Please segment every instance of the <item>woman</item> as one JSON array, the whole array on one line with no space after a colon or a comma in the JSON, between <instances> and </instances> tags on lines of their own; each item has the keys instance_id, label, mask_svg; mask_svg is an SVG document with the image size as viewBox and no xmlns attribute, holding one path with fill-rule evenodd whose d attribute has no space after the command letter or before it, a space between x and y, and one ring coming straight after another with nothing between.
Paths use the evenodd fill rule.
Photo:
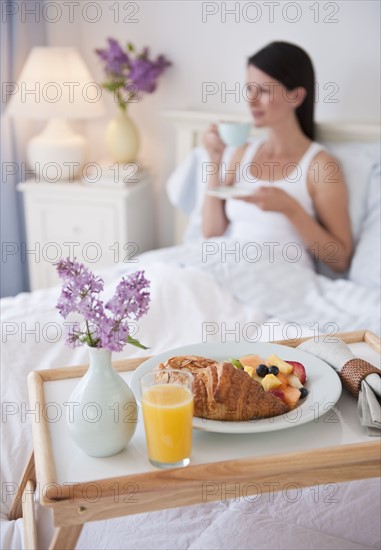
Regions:
<instances>
[{"instance_id":1,"label":"woman","mask_svg":"<svg viewBox=\"0 0 381 550\"><path fill-rule=\"evenodd\" d=\"M248 99L255 126L268 129L267 138L242 147L235 151L230 163L228 184L243 182L251 186L253 191L249 197L225 201L206 194L203 210L203 231L205 239L220 236L229 228L229 237L236 240L251 239L259 244L270 241L282 244L292 241L337 272L343 272L348 269L352 248L351 230L347 204L347 191L340 168L336 160L321 146L314 141L314 71L310 58L300 47L284 42L273 42L248 59ZM214 124L206 131L203 141L212 161L220 167L225 146L218 134L217 128ZM215 175L209 175L208 188L215 188L222 184L217 170ZM308 254L304 254L305 263L312 263ZM231 174L238 165L236 176Z\"/></svg>"},{"instance_id":2,"label":"woman","mask_svg":"<svg viewBox=\"0 0 381 550\"><path fill-rule=\"evenodd\" d=\"M156 261L205 272L240 303L250 307L255 319L268 317L295 322L304 327L339 325L341 330L358 326L359 309L374 312L375 296L365 296L361 288L354 288L353 282L342 279L335 281L314 272L312 257L322 261L338 272L346 270L351 257L352 243L349 217L347 209L347 192L338 163L314 139L313 109L314 105L314 73L310 59L303 50L290 44L277 42L269 45L248 60L248 91L251 109L256 127L268 129L267 136L235 150L229 160L227 156L233 149L226 150L214 125L204 134L204 144L212 161L221 167L221 179L216 175L208 176L207 187L214 188L224 183L242 185L251 189L246 198L224 200L205 194L203 205L202 221L204 238L165 249L144 253L139 259L141 267ZM230 182L224 179L226 165L229 170ZM363 322L369 323L369 314L364 312ZM343 303L343 288L348 299Z\"/></svg>"}]
</instances>

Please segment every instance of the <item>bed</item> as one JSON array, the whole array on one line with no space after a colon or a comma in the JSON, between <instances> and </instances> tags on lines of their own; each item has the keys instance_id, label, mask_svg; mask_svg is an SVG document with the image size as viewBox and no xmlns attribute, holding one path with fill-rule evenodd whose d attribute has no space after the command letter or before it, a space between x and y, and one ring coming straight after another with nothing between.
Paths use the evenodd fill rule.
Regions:
<instances>
[{"instance_id":1,"label":"bed","mask_svg":"<svg viewBox=\"0 0 381 550\"><path fill-rule=\"evenodd\" d=\"M380 263L379 256L380 242L379 127L370 125L324 124L319 127L319 137L341 161L349 186L352 227L356 243L356 250L347 278L333 278L332 273L317 272L311 280L301 271L293 286L305 285L307 300L289 312L294 295L290 295L290 303L279 308L275 299L264 302L251 301L242 303L217 274L218 260L213 270L199 269L196 262L185 262L195 250L192 238L184 245L144 254L133 267L145 268L152 285L152 306L148 315L136 325L134 336L145 341L153 355L172 348L197 342L264 341L314 335L318 332L334 332L364 328L380 334ZM380 485L371 479L342 484L340 501L332 505L315 498L313 492L305 490L299 499L289 502L278 492L254 504L235 500L169 510L96 523L83 529L76 548L190 548L330 548L379 548ZM86 363L86 349L71 350L65 346L62 322L55 308L60 288L54 287L2 300L2 401L5 406L13 404L13 411L2 424L2 463L1 548L17 549L22 547L22 520L7 521L10 503L7 492L18 480L31 447L26 379L29 371ZM171 200L181 208L180 194L173 193L174 186L184 181L178 175L191 166L197 172L202 151L197 147L199 133L210 121L222 118L218 113L170 112L165 115L176 130L177 157L177 176L169 183ZM40 546L44 547L50 533L47 511L37 505L37 521ZM126 265L113 265L102 274L109 292L126 271ZM186 209L188 234L196 235L199 213L197 209L199 198L196 193L193 206ZM117 358L142 356L144 352L135 348L126 348ZM181 241L184 230L184 217L177 216L176 243ZM256 275L260 280L264 274L258 266Z\"/></svg>"}]
</instances>

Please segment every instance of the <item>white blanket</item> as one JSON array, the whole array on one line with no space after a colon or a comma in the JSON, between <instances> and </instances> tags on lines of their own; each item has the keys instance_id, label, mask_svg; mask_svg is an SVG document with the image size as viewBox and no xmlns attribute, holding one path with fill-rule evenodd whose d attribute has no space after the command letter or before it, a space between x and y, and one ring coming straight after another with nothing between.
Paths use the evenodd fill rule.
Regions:
<instances>
[{"instance_id":1,"label":"white blanket","mask_svg":"<svg viewBox=\"0 0 381 550\"><path fill-rule=\"evenodd\" d=\"M371 288L345 279L332 279L316 273L301 261L294 261L293 249L282 250L272 242L265 246L250 242L238 242L222 237L206 241L198 241L143 254L140 258L142 266L158 259L168 264L196 269L212 275L222 288L227 289L238 301L251 307L269 317L276 317L286 322L293 322L305 327L319 326L319 332L346 331L366 328L380 334L380 308L381 292L380 286Z\"/></svg>"},{"instance_id":2,"label":"white blanket","mask_svg":"<svg viewBox=\"0 0 381 550\"><path fill-rule=\"evenodd\" d=\"M128 548L157 549L266 548L325 548L333 549L378 548L380 543L379 520L379 481L371 480L339 485L334 499L327 499L325 494L308 489L295 496L279 494L263 496L256 502L238 501L221 502L123 518L86 525L79 540L78 548L95 549ZM341 313L340 329L364 327L374 313L357 301L356 293L346 290L362 318L356 321L344 303L340 303L334 286L319 283L319 278L303 282L303 276L298 274L297 287L309 292L308 301L313 313L305 313L306 297L295 303L300 292L285 292L291 280L284 281L280 272L274 272L261 287L257 279L253 291L252 272L244 269L242 273L217 261L213 267L200 264L201 270L191 266L199 249L180 248L146 254L128 268L135 269L147 266L147 276L152 282L152 304L149 314L140 321L136 336L149 346L152 354L193 342L208 341L241 340L249 334L241 329L250 325L257 327L256 339L267 340L294 336L283 332L285 324L266 317L263 312L264 294L273 291L270 283L277 279L281 289L267 300L275 314L284 312L283 320L295 320L295 314L308 321L333 320ZM17 484L31 447L30 415L24 413L28 406L26 378L30 370L54 368L87 362L86 350L81 348L74 351L65 346L61 319L54 308L59 292L58 287L2 300L2 403L15 405L13 411L2 423L2 503L1 548L20 549L22 540L22 520L10 523L6 518L11 501L11 483ZM50 514L38 507L38 520L40 547L45 547L50 533ZM126 266L116 266L106 272L106 294L111 292ZM234 292L250 291L250 297L243 306L228 292L229 280ZM148 352L129 348L114 358L141 356ZM304 335L311 334L316 328L301 327ZM264 277L264 267L259 266L252 271ZM219 286L208 271L207 267L219 282ZM178 266L188 263L187 270ZM166 263L155 263L159 258Z\"/></svg>"}]
</instances>

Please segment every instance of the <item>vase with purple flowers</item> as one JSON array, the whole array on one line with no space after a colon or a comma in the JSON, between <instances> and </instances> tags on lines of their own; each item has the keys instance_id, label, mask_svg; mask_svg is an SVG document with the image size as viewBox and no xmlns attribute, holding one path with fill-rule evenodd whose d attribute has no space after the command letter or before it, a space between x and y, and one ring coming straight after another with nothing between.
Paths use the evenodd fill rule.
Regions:
<instances>
[{"instance_id":1,"label":"vase with purple flowers","mask_svg":"<svg viewBox=\"0 0 381 550\"><path fill-rule=\"evenodd\" d=\"M130 335L131 321L136 321L148 311L150 296L148 288L149 284L142 271L138 271L122 279L117 286L114 295L105 303L99 298L104 286L103 281L82 264L74 260L59 260L56 265L58 273L63 282L63 287L57 306L58 310L66 320L70 314L81 314L83 323L69 323L67 342L70 346L88 345L90 359L89 367L83 377L70 395L67 406L67 423L72 439L87 455L95 457L104 457L116 454L124 449L134 434L137 422L137 403L130 388L112 365L112 351L120 352L127 343L144 349L148 349Z\"/></svg>"},{"instance_id":2,"label":"vase with purple flowers","mask_svg":"<svg viewBox=\"0 0 381 550\"><path fill-rule=\"evenodd\" d=\"M130 42L124 50L116 39L108 38L108 48L94 50L102 61L107 80L101 86L111 92L119 108L119 112L113 120L111 120L106 130L106 147L113 161L122 163L133 162L136 158L139 147L139 135L135 124L127 113L127 108L130 104L139 102L145 94L152 94L156 89L158 80L161 75L171 63L161 54L155 59L150 59L149 49L145 48L140 52L136 51L135 46Z\"/></svg>"}]
</instances>

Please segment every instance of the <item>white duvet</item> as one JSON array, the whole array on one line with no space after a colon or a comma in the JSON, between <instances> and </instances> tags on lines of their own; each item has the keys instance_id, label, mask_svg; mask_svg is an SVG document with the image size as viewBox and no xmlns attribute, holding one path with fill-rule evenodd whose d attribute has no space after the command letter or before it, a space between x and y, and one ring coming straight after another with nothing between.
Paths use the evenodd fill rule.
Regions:
<instances>
[{"instance_id":1,"label":"white duvet","mask_svg":"<svg viewBox=\"0 0 381 550\"><path fill-rule=\"evenodd\" d=\"M371 287L340 278L334 280L314 272L306 261L293 261L292 253L277 248L274 243L266 243L260 247L255 243L230 241L223 237L204 242L198 241L147 253L141 256L142 265L157 260L164 261L168 264L196 269L212 275L222 288L227 290L241 303L249 306L267 317L275 317L287 322L295 322L304 327L318 326L321 332L337 330L344 331L367 328L379 335L381 327L380 320L381 286Z\"/></svg>"},{"instance_id":2,"label":"white duvet","mask_svg":"<svg viewBox=\"0 0 381 550\"><path fill-rule=\"evenodd\" d=\"M317 321L321 331L325 323L336 322L340 330L371 328L377 331L378 317L376 311L379 297L365 292L352 283L323 280L308 270L294 273L290 281L290 269L270 270L256 263L254 269L238 271L236 267L218 264L196 267L197 249L178 247L144 255L137 264L115 266L106 271L107 290L110 294L125 270L146 267L146 275L152 282L152 304L149 314L140 321L136 336L149 346L151 355L185 344L206 341L270 340L300 335L314 334ZM339 485L334 499L328 499L310 488L296 495L277 493L263 496L255 502L241 501L220 502L122 518L85 525L76 547L90 549L133 548L137 549L288 548L325 548L333 549L380 548L380 485L378 479ZM14 413L7 416L2 424L2 503L1 548L20 549L22 542L22 520L10 523L6 518L11 501L11 483L17 483L31 448L30 416L21 413L27 406L26 376L31 370L52 368L87 362L87 355L84 349L71 350L65 346L61 320L54 308L59 292L58 287L2 300L2 404L14 404ZM39 548L46 547L51 530L49 513L38 507ZM143 351L130 347L114 358L145 355ZM287 325L287 321L296 321L301 327Z\"/></svg>"}]
</instances>

